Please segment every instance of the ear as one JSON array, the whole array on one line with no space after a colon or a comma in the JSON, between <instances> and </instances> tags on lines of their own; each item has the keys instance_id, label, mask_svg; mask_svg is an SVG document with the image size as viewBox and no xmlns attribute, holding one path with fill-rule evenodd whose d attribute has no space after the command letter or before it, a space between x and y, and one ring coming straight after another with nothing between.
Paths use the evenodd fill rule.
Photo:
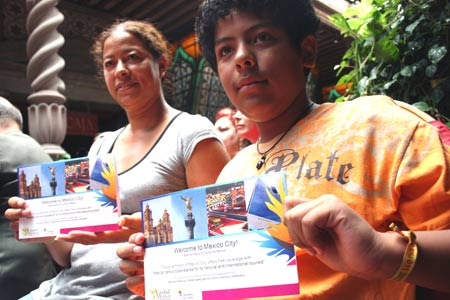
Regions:
<instances>
[{"instance_id":1,"label":"ear","mask_svg":"<svg viewBox=\"0 0 450 300\"><path fill-rule=\"evenodd\" d=\"M312 35L308 35L302 40L301 45L301 51L302 56L303 64L305 68L311 68L315 65L315 61L317 56L317 42L314 36Z\"/></svg>"},{"instance_id":2,"label":"ear","mask_svg":"<svg viewBox=\"0 0 450 300\"><path fill-rule=\"evenodd\" d=\"M168 67L168 62L167 58L163 55L161 55L161 57L159 59L159 65L160 77L163 78L165 77L166 71Z\"/></svg>"}]
</instances>

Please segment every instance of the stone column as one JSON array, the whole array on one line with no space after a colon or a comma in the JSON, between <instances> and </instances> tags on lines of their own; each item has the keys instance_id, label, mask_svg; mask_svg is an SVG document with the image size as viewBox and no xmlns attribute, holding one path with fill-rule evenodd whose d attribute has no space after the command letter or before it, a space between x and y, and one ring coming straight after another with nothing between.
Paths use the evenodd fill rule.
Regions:
<instances>
[{"instance_id":1,"label":"stone column","mask_svg":"<svg viewBox=\"0 0 450 300\"><path fill-rule=\"evenodd\" d=\"M67 152L60 146L64 140L67 126L66 121L66 115L67 111L64 105L66 99L63 94L65 91L65 84L58 76L59 72L64 68L65 62L57 53L64 43L64 37L57 31L57 27L63 22L64 17L56 7L59 0L26 0L28 15L26 25L28 35L27 48L27 56L29 60L27 68L27 79L32 89L32 93L28 98L29 105L28 110L29 134L36 139L44 148L48 154L55 158L59 155Z\"/></svg>"}]
</instances>

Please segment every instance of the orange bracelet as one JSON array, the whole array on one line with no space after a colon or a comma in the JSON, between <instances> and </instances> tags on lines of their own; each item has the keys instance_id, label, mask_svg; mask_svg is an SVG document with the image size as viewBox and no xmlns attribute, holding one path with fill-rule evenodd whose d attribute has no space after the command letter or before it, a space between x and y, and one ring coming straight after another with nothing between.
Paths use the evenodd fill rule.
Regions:
<instances>
[{"instance_id":1,"label":"orange bracelet","mask_svg":"<svg viewBox=\"0 0 450 300\"><path fill-rule=\"evenodd\" d=\"M403 281L409 276L413 269L415 265L417 259L418 253L418 248L416 242L416 236L412 230L406 231L400 231L398 227L392 222L389 227L394 231L398 233L403 237L405 237L409 240L404 254L402 262L399 268L395 274L389 280Z\"/></svg>"}]
</instances>

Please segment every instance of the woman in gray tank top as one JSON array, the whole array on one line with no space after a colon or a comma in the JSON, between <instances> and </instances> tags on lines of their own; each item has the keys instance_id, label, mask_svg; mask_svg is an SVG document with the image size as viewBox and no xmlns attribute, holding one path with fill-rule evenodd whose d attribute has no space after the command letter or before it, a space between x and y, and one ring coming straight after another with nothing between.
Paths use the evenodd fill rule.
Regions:
<instances>
[{"instance_id":1,"label":"woman in gray tank top","mask_svg":"<svg viewBox=\"0 0 450 300\"><path fill-rule=\"evenodd\" d=\"M119 21L100 34L92 49L95 61L99 67L111 95L124 110L130 123L116 131L100 134L90 149L89 156L105 153L113 153L117 164L119 189L122 213L129 214L139 212L139 204L142 199L183 189L214 183L220 171L229 159L225 149L215 133L211 122L204 117L181 112L169 106L164 97L162 81L165 77L171 60L171 55L167 41L153 25L139 21ZM54 259L64 268L54 279L43 282L39 288L23 298L44 300L57 299L73 300L78 299L89 300L110 299L136 299L125 286L125 275L121 273L118 267L119 260L115 253L119 243L127 241L130 234L141 229L138 227L116 231L96 233L76 231L45 242ZM23 199L15 197L9 199L10 207L5 214L12 223L13 230L18 228L18 217L29 215ZM122 216L126 220L130 217Z\"/></svg>"}]
</instances>

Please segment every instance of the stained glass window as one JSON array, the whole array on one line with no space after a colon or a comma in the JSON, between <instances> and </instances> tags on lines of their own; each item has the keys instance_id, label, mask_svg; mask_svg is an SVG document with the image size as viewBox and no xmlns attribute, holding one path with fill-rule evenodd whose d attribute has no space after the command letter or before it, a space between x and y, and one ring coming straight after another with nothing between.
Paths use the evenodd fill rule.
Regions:
<instances>
[{"instance_id":1,"label":"stained glass window","mask_svg":"<svg viewBox=\"0 0 450 300\"><path fill-rule=\"evenodd\" d=\"M181 41L175 50L173 62L171 68L173 88L170 97L166 97L171 105L181 110L196 114L200 114L207 117L213 122L216 112L221 108L226 106L230 107L232 106L227 97L224 91L217 75L211 68L205 59L200 56L200 52L194 35L190 35Z\"/></svg>"}]
</instances>

